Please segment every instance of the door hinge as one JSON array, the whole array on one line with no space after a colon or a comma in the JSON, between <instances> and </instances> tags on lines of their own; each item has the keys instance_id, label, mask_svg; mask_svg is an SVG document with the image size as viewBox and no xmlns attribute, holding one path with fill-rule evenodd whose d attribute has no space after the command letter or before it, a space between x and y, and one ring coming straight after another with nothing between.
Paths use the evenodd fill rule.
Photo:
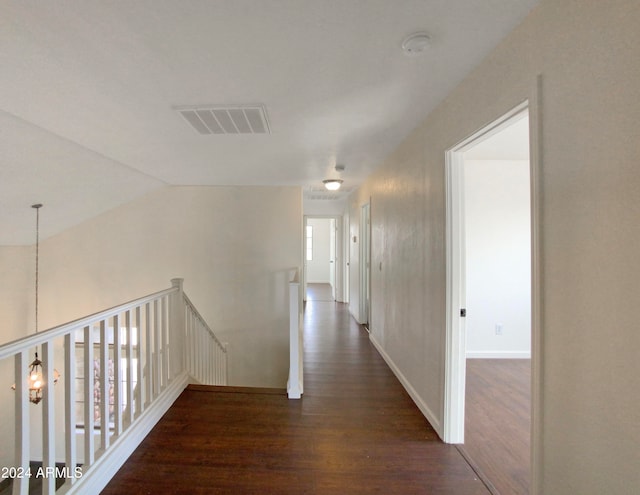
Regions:
<instances>
[{"instance_id":1,"label":"door hinge","mask_svg":"<svg viewBox=\"0 0 640 495\"><path fill-rule=\"evenodd\" d=\"M460 308L460 316L462 317L466 317L466 308L462 308L461 310Z\"/></svg>"}]
</instances>

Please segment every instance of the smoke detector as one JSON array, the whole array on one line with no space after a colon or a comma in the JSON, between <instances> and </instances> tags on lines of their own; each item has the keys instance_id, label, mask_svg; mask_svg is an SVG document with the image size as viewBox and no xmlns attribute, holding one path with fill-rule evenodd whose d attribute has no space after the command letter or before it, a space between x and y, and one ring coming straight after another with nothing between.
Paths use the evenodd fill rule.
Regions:
<instances>
[{"instance_id":1,"label":"smoke detector","mask_svg":"<svg viewBox=\"0 0 640 495\"><path fill-rule=\"evenodd\" d=\"M402 48L406 55L411 57L418 56L424 53L431 45L431 40L428 34L424 32L419 32L408 36L402 43Z\"/></svg>"}]
</instances>

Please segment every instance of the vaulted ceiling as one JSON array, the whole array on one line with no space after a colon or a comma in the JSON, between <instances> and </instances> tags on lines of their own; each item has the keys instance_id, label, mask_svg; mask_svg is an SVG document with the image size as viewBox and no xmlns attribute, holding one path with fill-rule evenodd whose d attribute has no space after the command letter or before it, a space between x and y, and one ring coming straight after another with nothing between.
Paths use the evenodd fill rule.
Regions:
<instances>
[{"instance_id":1,"label":"vaulted ceiling","mask_svg":"<svg viewBox=\"0 0 640 495\"><path fill-rule=\"evenodd\" d=\"M0 246L33 243L33 203L43 202L42 236L47 237L165 185L299 185L311 190L328 177L341 177L347 189L357 186L538 2L534 0L200 0L145 0L89 2L79 0L66 2L1 2L0 15ZM262 105L270 132L259 134L199 134L175 109L213 105ZM432 45L422 56L409 57L401 51L402 40L415 31L428 31ZM345 172L335 172L335 164L345 164Z\"/></svg>"}]
</instances>

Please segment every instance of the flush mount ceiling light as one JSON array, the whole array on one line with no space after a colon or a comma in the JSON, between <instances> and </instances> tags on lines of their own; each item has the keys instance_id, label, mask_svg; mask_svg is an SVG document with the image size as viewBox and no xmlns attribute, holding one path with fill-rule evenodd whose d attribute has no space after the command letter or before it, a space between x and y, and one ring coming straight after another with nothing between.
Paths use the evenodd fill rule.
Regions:
<instances>
[{"instance_id":1,"label":"flush mount ceiling light","mask_svg":"<svg viewBox=\"0 0 640 495\"><path fill-rule=\"evenodd\" d=\"M327 179L322 181L324 185L327 190L334 191L338 190L343 182L343 180L339 179Z\"/></svg>"},{"instance_id":2,"label":"flush mount ceiling light","mask_svg":"<svg viewBox=\"0 0 640 495\"><path fill-rule=\"evenodd\" d=\"M404 52L407 56L417 56L423 54L431 45L431 40L428 34L424 32L420 32L409 35L402 43L402 48Z\"/></svg>"}]
</instances>

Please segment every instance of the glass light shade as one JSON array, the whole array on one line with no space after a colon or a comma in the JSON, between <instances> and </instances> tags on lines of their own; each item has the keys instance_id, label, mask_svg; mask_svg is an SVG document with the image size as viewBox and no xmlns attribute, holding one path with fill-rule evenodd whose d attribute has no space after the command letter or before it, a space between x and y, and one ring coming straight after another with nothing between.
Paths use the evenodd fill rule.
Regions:
<instances>
[{"instance_id":1,"label":"glass light shade","mask_svg":"<svg viewBox=\"0 0 640 495\"><path fill-rule=\"evenodd\" d=\"M42 399L42 392L45 386L45 383L42 372L42 362L38 359L37 352L34 361L29 365L28 369L29 399L31 403L38 404ZM53 372L53 380L55 386L60 378L60 373L54 369ZM14 390L16 389L15 383L11 388Z\"/></svg>"},{"instance_id":2,"label":"glass light shade","mask_svg":"<svg viewBox=\"0 0 640 495\"><path fill-rule=\"evenodd\" d=\"M324 187L328 190L335 191L339 189L343 181L339 179L328 179L323 181Z\"/></svg>"}]
</instances>

